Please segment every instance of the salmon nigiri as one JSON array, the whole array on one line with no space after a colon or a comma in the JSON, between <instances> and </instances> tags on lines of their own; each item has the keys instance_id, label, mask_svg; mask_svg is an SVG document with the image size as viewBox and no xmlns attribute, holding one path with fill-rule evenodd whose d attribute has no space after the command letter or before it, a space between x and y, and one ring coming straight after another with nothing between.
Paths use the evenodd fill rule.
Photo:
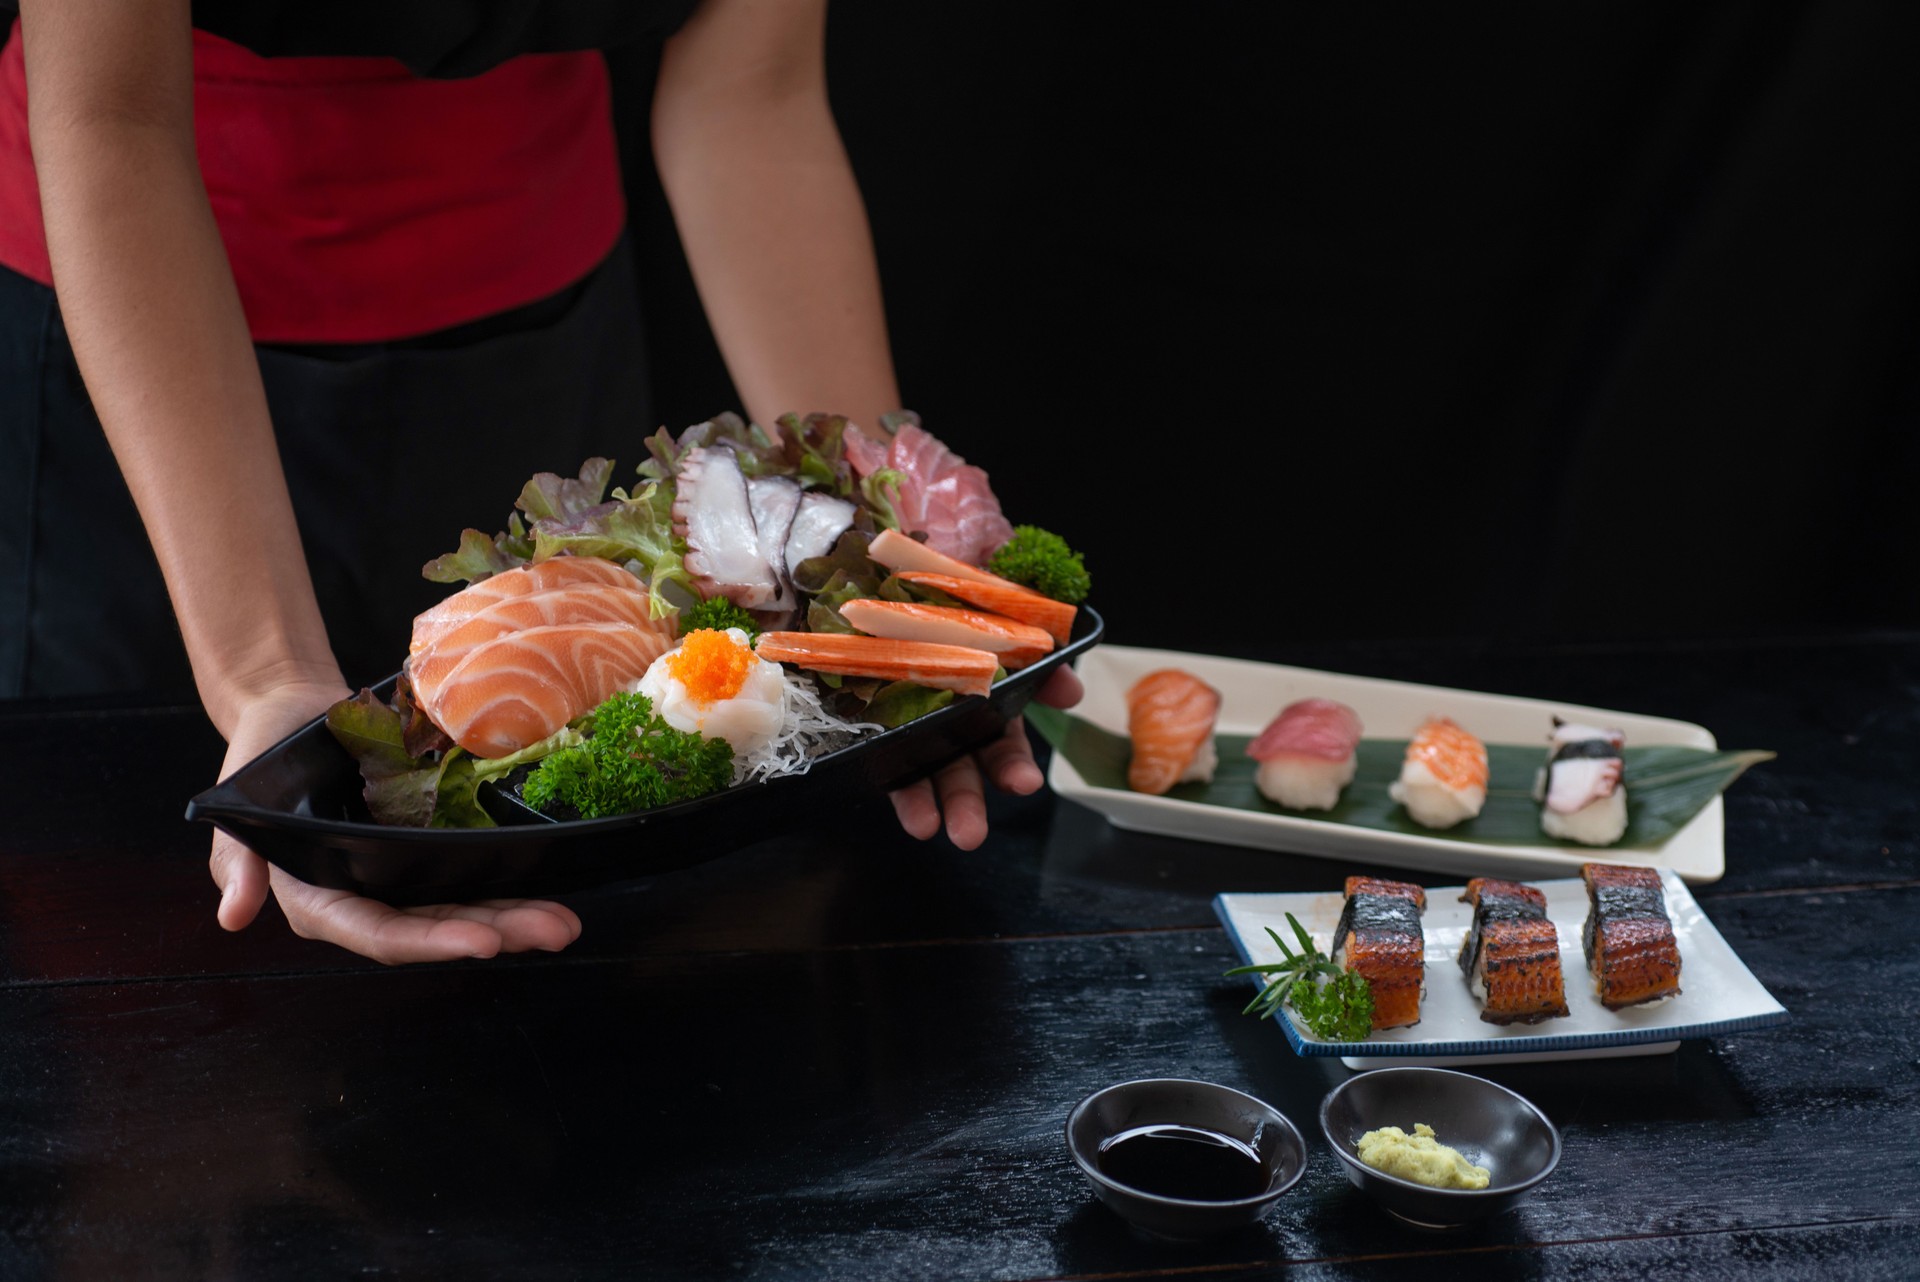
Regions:
<instances>
[{"instance_id":1,"label":"salmon nigiri","mask_svg":"<svg viewBox=\"0 0 1920 1282\"><path fill-rule=\"evenodd\" d=\"M1481 741L1448 718L1432 718L1422 725L1408 744L1399 779L1389 787L1390 798L1403 804L1412 818L1426 827L1439 829L1452 827L1479 814L1485 802L1489 773L1487 750Z\"/></svg>"},{"instance_id":2,"label":"salmon nigiri","mask_svg":"<svg viewBox=\"0 0 1920 1282\"><path fill-rule=\"evenodd\" d=\"M1218 762L1213 732L1222 700L1217 690L1181 669L1161 669L1141 677L1128 690L1129 732L1133 747L1127 778L1131 789L1160 796L1177 783L1211 779Z\"/></svg>"}]
</instances>

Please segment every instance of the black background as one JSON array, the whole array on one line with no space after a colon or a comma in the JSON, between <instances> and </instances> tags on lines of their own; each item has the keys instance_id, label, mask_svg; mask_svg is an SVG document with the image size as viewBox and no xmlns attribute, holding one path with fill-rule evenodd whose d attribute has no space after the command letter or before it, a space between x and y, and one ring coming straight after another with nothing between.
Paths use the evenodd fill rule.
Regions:
<instances>
[{"instance_id":1,"label":"black background","mask_svg":"<svg viewBox=\"0 0 1920 1282\"><path fill-rule=\"evenodd\" d=\"M1914 8L1891 4L1284 5L1214 2L1122 10L1009 3L931 6L839 0L827 37L833 101L873 222L904 399L957 451L988 469L1010 518L1053 527L1084 551L1115 642L1234 652L1273 638L1568 642L1635 637L1745 637L1917 626L1913 489L1920 476L1920 174ZM645 150L651 52L635 47L611 55L663 424L677 428L738 404L706 329Z\"/></svg>"}]
</instances>

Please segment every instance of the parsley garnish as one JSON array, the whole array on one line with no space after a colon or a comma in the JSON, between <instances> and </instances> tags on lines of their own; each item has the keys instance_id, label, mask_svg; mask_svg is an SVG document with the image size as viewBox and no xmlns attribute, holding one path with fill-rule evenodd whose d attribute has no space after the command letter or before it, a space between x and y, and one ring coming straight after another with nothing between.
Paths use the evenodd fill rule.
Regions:
<instances>
[{"instance_id":1,"label":"parsley garnish","mask_svg":"<svg viewBox=\"0 0 1920 1282\"><path fill-rule=\"evenodd\" d=\"M1358 972L1343 970L1317 950L1310 936L1290 912L1286 916L1303 950L1297 956L1271 927L1266 930L1285 958L1282 962L1237 967L1224 973L1229 976L1256 974L1275 976L1242 1011L1268 1018L1285 1005L1291 1006L1308 1029L1325 1041L1357 1042L1366 1040L1372 1029L1373 1001L1369 984Z\"/></svg>"}]
</instances>

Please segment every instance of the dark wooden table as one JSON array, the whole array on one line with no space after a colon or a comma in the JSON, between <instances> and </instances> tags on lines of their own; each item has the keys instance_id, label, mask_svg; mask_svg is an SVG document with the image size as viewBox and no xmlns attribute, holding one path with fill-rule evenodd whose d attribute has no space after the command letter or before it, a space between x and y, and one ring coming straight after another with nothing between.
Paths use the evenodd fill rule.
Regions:
<instances>
[{"instance_id":1,"label":"dark wooden table","mask_svg":"<svg viewBox=\"0 0 1920 1282\"><path fill-rule=\"evenodd\" d=\"M1345 1068L1294 1057L1278 1030L1238 1013L1248 994L1209 903L1216 891L1336 889L1348 865L1116 832L1090 811L1046 796L996 803L994 838L974 854L900 836L884 803L796 817L793 832L684 872L571 898L587 931L567 954L391 970L294 937L273 913L238 937L216 929L205 832L179 818L185 799L212 778L221 748L194 708L18 704L0 715L0 1277L957 1278L1364 1276L1436 1271L1432 1276L1912 1278L1920 1252L1919 1035L1920 637L1873 637L1772 644L1580 649L1438 646L1302 648L1251 657L1668 715L1709 725L1725 744L1779 750L1728 794L1726 878L1696 891L1725 938L1793 1015L1784 1027L1688 1044L1672 1055L1485 1069L1545 1108L1566 1139L1560 1170L1520 1210L1475 1229L1438 1234L1396 1224L1348 1185L1317 1131L1316 1107ZM1202 1247L1149 1246L1095 1201L1062 1147L1065 1114L1092 1089L1133 1076L1203 1077L1257 1094L1293 1117L1310 1140L1309 1172L1258 1227Z\"/></svg>"}]
</instances>

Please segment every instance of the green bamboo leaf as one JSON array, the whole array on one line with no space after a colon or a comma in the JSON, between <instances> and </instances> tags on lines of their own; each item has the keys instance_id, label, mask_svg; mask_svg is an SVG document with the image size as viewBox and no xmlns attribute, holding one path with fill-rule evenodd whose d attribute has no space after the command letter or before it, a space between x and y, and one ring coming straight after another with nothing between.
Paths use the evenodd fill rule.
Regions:
<instances>
[{"instance_id":1,"label":"green bamboo leaf","mask_svg":"<svg viewBox=\"0 0 1920 1282\"><path fill-rule=\"evenodd\" d=\"M1219 765L1212 781L1177 785L1165 795L1178 800L1464 842L1594 849L1544 835L1539 826L1539 805L1532 796L1536 778L1546 759L1544 735L1541 747L1489 743L1489 795L1480 816L1448 830L1427 829L1413 821L1386 790L1397 778L1407 745L1405 740L1363 739L1356 749L1356 777L1330 811L1292 811L1266 800L1254 784L1258 764L1244 755L1251 736L1221 734L1216 737ZM1629 820L1626 834L1609 849L1656 850L1752 766L1774 758L1775 753L1760 750L1718 751L1671 745L1628 746L1623 753ZM1066 712L1037 706L1027 709L1028 720L1091 786L1126 791L1131 741Z\"/></svg>"}]
</instances>

